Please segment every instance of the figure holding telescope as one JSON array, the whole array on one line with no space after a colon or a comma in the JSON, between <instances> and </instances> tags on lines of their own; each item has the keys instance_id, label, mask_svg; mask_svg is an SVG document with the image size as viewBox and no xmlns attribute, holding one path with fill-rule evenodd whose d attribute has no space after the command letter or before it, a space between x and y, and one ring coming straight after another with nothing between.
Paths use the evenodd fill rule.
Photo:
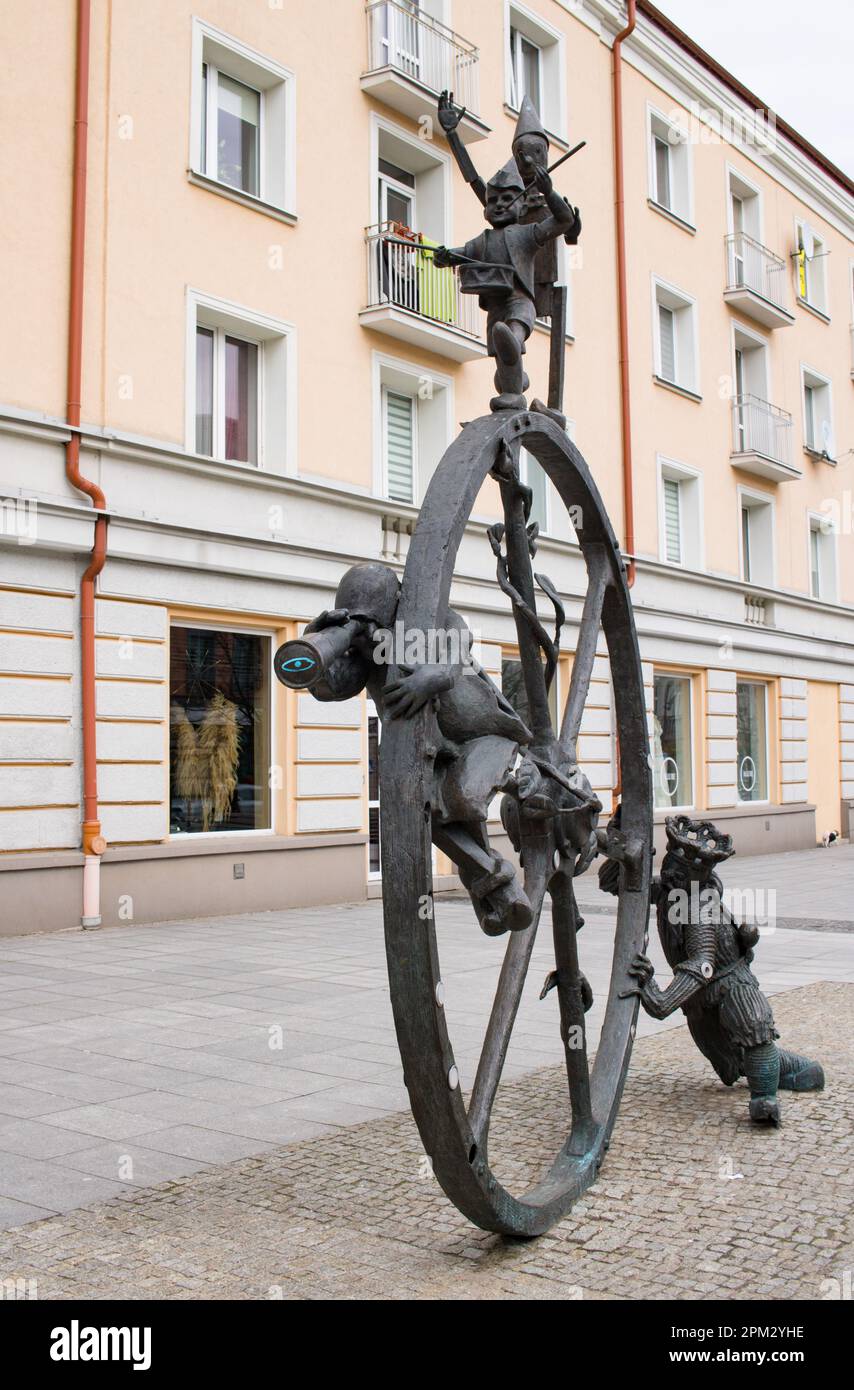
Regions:
<instances>
[{"instance_id":1,"label":"figure holding telescope","mask_svg":"<svg viewBox=\"0 0 854 1390\"><path fill-rule=\"evenodd\" d=\"M335 607L308 623L301 638L285 643L276 654L273 665L278 679L291 688L309 690L320 701L347 700L366 688L383 718L410 718L432 701L437 729L432 798L432 839L453 860L470 895L482 930L490 936L528 927L532 919L531 906L512 865L490 846L486 825L490 804L498 793L515 789L513 770L519 751L531 743L531 733L514 709L471 656L467 640L453 644L460 659L394 667L377 655L388 644L378 641L394 629L400 590L396 574L387 566L374 562L354 566L344 574L336 592ZM471 636L462 617L449 608L444 628Z\"/></svg>"}]
</instances>

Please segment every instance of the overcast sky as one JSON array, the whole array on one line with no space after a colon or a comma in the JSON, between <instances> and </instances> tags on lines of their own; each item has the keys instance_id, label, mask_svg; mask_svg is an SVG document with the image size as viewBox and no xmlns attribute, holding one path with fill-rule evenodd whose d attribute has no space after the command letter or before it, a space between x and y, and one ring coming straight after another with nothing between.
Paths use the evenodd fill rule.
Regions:
<instances>
[{"instance_id":1,"label":"overcast sky","mask_svg":"<svg viewBox=\"0 0 854 1390\"><path fill-rule=\"evenodd\" d=\"M851 0L655 0L656 6L778 114L849 175L854 175L854 6Z\"/></svg>"}]
</instances>

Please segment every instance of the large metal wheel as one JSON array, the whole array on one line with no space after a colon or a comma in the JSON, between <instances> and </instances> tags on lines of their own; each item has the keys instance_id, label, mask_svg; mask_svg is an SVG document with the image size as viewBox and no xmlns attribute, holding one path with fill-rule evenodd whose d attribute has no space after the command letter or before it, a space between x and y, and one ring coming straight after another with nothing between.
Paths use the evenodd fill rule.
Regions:
<instances>
[{"instance_id":1,"label":"large metal wheel","mask_svg":"<svg viewBox=\"0 0 854 1390\"><path fill-rule=\"evenodd\" d=\"M620 995L634 983L626 971L647 937L652 835L652 804L643 680L631 604L618 545L585 460L554 421L534 412L485 416L467 425L446 452L431 481L410 546L398 610L405 630L443 627L458 548L478 491L500 457L516 458L522 445L540 462L565 505L581 518L576 530L587 568L588 584L563 720L556 731L540 717L534 736L540 752L554 763L573 759L601 628L610 656L621 758L622 796L619 830L599 831L600 849L619 865L620 886L610 984L601 1035L593 1066L588 1060L576 939L577 913L572 886L579 859L561 847L557 831L540 821L522 830L524 886L535 912L531 927L510 933L472 1094L464 1101L446 1022L432 903L431 712L425 709L411 719L384 719L380 761L384 916L391 999L411 1108L436 1178L459 1210L482 1228L528 1238L548 1230L597 1176L615 1120L631 1054L638 1000ZM551 898L557 985L568 1082L567 1140L540 1182L515 1196L504 1188L491 1171L488 1155L490 1118L546 894ZM517 486L499 479L505 512L506 572L520 598L534 606L534 581ZM541 650L516 612L520 654L530 704L544 675Z\"/></svg>"}]
</instances>

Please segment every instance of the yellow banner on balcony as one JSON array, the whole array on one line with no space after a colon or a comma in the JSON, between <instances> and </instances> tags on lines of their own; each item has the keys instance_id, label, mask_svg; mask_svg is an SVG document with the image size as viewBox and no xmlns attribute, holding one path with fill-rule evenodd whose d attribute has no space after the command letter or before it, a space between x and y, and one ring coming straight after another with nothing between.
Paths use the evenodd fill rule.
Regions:
<instances>
[{"instance_id":1,"label":"yellow banner on balcony","mask_svg":"<svg viewBox=\"0 0 854 1390\"><path fill-rule=\"evenodd\" d=\"M798 291L800 298L805 300L807 298L806 279L806 261L807 259L805 250L801 247L798 252L797 258L798 272Z\"/></svg>"},{"instance_id":2,"label":"yellow banner on balcony","mask_svg":"<svg viewBox=\"0 0 854 1390\"><path fill-rule=\"evenodd\" d=\"M433 257L429 252L417 252L417 265L419 300L419 309L422 315L451 324L455 323L456 285L454 272L451 267L440 268L435 265ZM422 237L421 243L425 248L432 247L439 244Z\"/></svg>"}]
</instances>

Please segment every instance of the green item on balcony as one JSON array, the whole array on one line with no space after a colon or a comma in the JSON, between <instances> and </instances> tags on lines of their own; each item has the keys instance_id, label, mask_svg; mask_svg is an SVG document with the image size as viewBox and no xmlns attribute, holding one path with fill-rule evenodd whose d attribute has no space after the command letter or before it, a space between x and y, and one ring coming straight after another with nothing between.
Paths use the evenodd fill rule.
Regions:
<instances>
[{"instance_id":1,"label":"green item on balcony","mask_svg":"<svg viewBox=\"0 0 854 1390\"><path fill-rule=\"evenodd\" d=\"M422 314L430 318L448 323L454 323L455 317L456 284L452 267L440 268L436 266L432 255L426 248L436 247L437 243L422 237L421 244L426 250L417 252L417 265L419 300L419 309Z\"/></svg>"}]
</instances>

